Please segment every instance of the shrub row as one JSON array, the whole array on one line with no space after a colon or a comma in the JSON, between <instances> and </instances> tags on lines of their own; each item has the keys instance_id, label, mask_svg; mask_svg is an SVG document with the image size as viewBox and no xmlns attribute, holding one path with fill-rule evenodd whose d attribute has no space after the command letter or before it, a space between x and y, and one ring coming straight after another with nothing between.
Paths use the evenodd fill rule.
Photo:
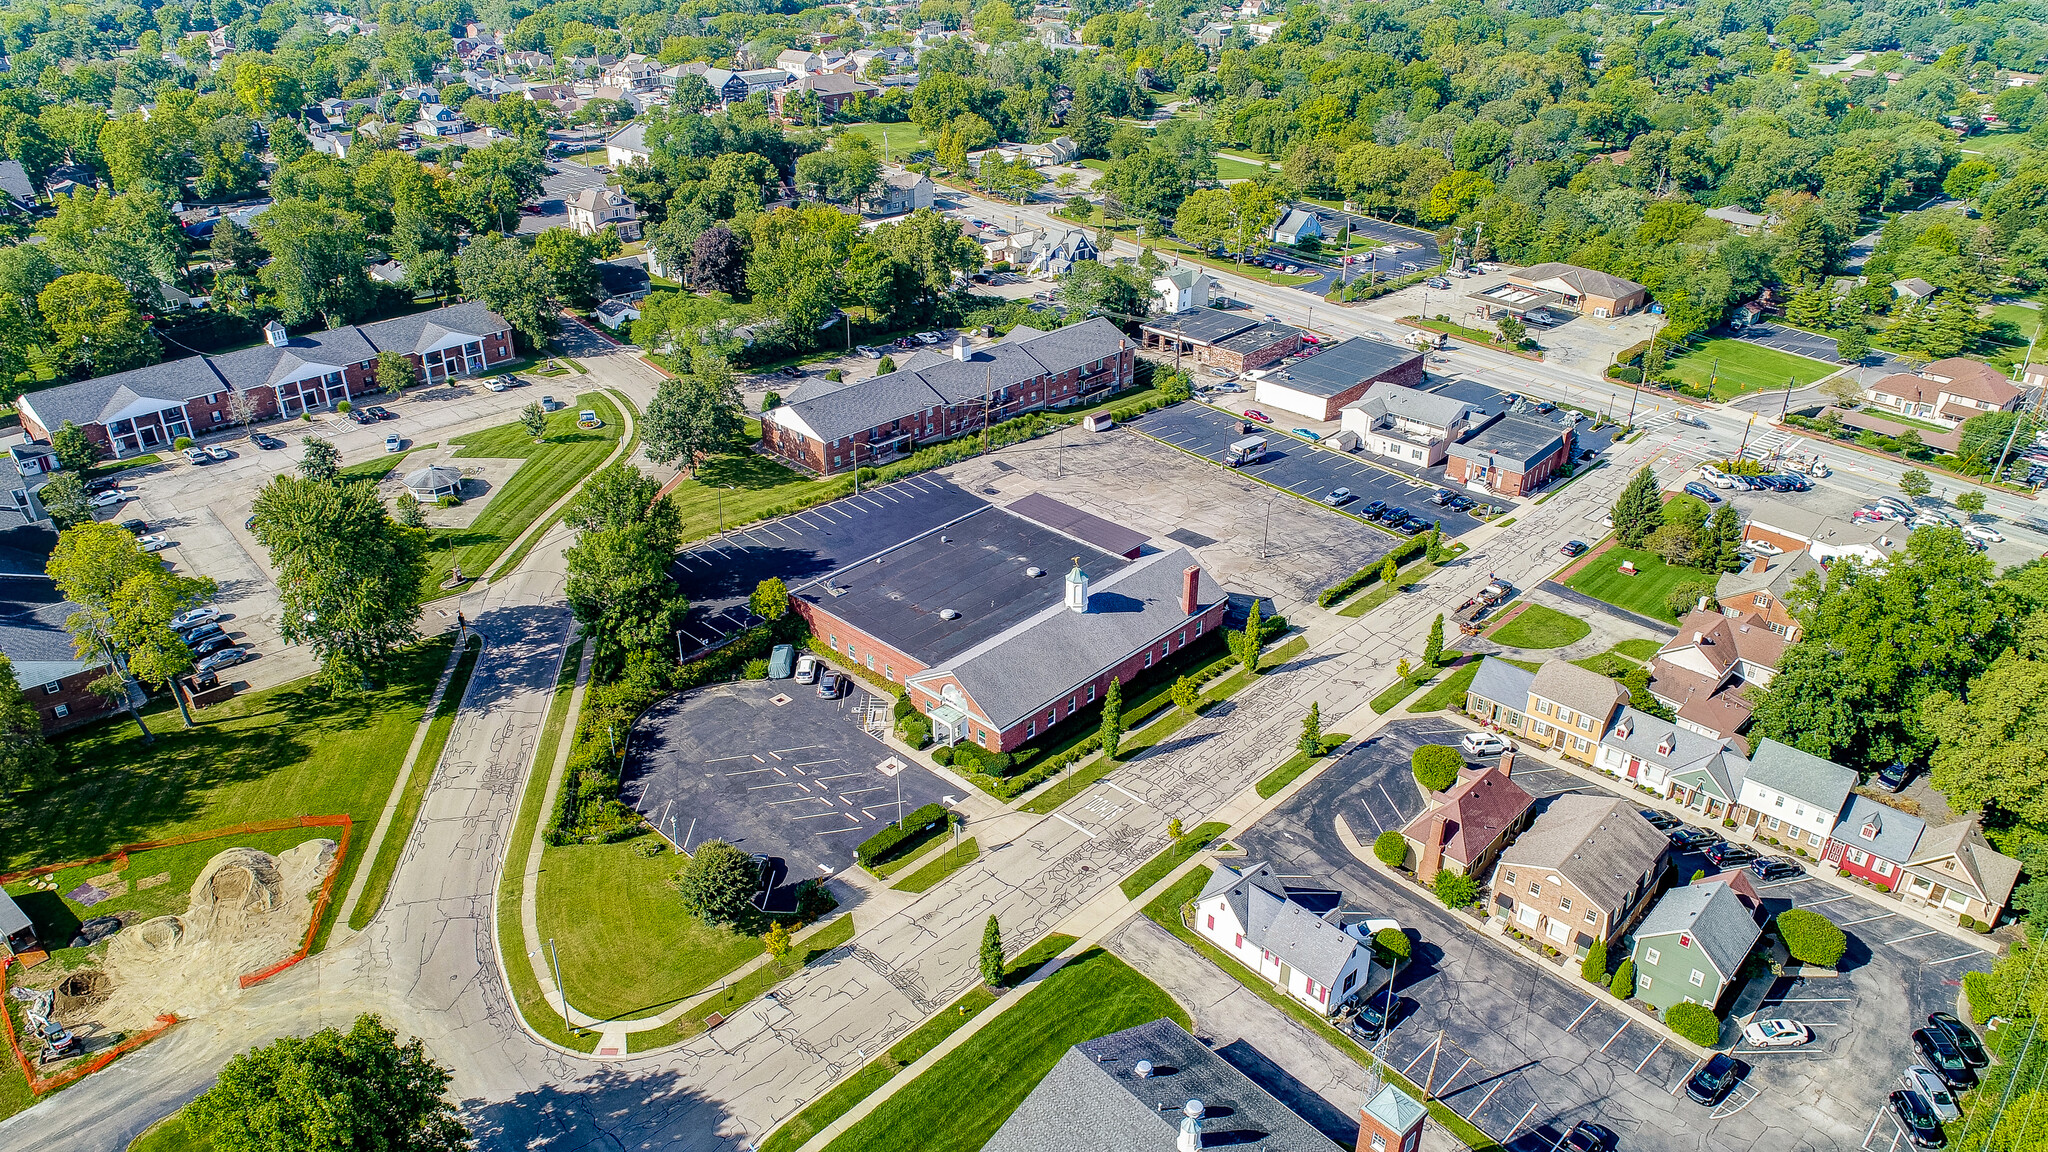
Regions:
<instances>
[{"instance_id":1,"label":"shrub row","mask_svg":"<svg viewBox=\"0 0 2048 1152\"><path fill-rule=\"evenodd\" d=\"M872 866L889 858L907 840L942 822L950 822L952 815L942 804L932 803L923 806L906 815L899 823L891 823L863 842L856 849L857 860L864 866Z\"/></svg>"},{"instance_id":2,"label":"shrub row","mask_svg":"<svg viewBox=\"0 0 2048 1152\"><path fill-rule=\"evenodd\" d=\"M1317 599L1318 606L1327 608L1339 602L1378 579L1383 569L1384 559L1360 569L1322 592ZM1413 538L1395 547L1390 554L1395 558L1397 567L1405 564L1423 551L1427 542L1427 533Z\"/></svg>"}]
</instances>

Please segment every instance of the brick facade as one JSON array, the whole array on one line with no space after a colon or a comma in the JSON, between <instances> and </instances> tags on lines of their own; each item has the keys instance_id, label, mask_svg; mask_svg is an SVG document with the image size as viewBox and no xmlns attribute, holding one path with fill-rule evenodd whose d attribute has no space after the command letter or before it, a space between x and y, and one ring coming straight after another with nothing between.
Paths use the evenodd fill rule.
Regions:
<instances>
[{"instance_id":1,"label":"brick facade","mask_svg":"<svg viewBox=\"0 0 2048 1152\"><path fill-rule=\"evenodd\" d=\"M64 676L56 681L22 685L25 698L38 711L44 733L54 733L102 718L117 707L89 690L88 686L105 673L105 666L101 665Z\"/></svg>"}]
</instances>

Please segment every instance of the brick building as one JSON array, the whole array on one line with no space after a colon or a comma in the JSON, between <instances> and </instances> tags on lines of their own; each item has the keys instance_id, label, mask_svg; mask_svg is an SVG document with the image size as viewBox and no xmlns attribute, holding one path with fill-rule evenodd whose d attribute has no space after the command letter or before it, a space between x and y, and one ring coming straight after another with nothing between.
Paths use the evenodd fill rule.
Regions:
<instances>
[{"instance_id":1,"label":"brick building","mask_svg":"<svg viewBox=\"0 0 2048 1152\"><path fill-rule=\"evenodd\" d=\"M351 325L293 337L278 323L266 325L266 343L216 356L188 357L26 394L19 403L22 425L31 437L45 440L68 420L116 459L167 447L179 437L199 437L235 425L230 402L238 391L254 400L256 419L296 415L378 389L373 372L378 353L391 349L405 354L422 380L429 383L475 374L514 357L510 323L478 303L464 303L366 325Z\"/></svg>"},{"instance_id":2,"label":"brick building","mask_svg":"<svg viewBox=\"0 0 2048 1152\"><path fill-rule=\"evenodd\" d=\"M1649 903L1667 866L1670 841L1635 810L1634 802L1611 797L1569 793L1554 797L1541 816L1501 854L1491 885L1490 902L1494 917L1558 950L1583 956L1595 941L1610 942L1623 935Z\"/></svg>"},{"instance_id":3,"label":"brick building","mask_svg":"<svg viewBox=\"0 0 2048 1152\"><path fill-rule=\"evenodd\" d=\"M1113 677L1126 683L1222 627L1228 597L1186 548L1144 551L1128 560L1113 543L1099 548L1077 511L1047 500L1064 511L1057 529L1010 509L988 507L946 523L856 564L792 589L792 606L829 650L890 682L903 684L913 705L931 718L935 738L946 745L963 741L1004 752L1031 742L1101 699Z\"/></svg>"},{"instance_id":4,"label":"brick building","mask_svg":"<svg viewBox=\"0 0 2048 1152\"><path fill-rule=\"evenodd\" d=\"M1217 367L1236 374L1265 367L1299 351L1302 347L1301 330L1280 323L1263 320L1244 312L1198 307L1151 318L1141 325L1140 334L1146 348L1193 361L1196 365Z\"/></svg>"},{"instance_id":5,"label":"brick building","mask_svg":"<svg viewBox=\"0 0 2048 1152\"><path fill-rule=\"evenodd\" d=\"M973 348L963 336L945 351L919 351L894 372L857 382L809 381L762 417L763 448L789 463L822 474L885 463L927 444L960 436L1028 412L1096 402L1135 383L1135 353L1130 340L1108 321L1100 318L1047 332L1020 325L996 343Z\"/></svg>"},{"instance_id":6,"label":"brick building","mask_svg":"<svg viewBox=\"0 0 2048 1152\"><path fill-rule=\"evenodd\" d=\"M1509 414L1447 449L1446 484L1463 485L1471 490L1512 497L1526 496L1549 482L1570 460L1575 442L1575 428L1543 419Z\"/></svg>"}]
</instances>

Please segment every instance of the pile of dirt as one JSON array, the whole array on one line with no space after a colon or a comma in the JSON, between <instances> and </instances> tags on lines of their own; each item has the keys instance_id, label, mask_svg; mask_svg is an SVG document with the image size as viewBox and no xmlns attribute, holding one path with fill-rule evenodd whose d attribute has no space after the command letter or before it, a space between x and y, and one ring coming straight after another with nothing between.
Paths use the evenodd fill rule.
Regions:
<instances>
[{"instance_id":1,"label":"pile of dirt","mask_svg":"<svg viewBox=\"0 0 2048 1152\"><path fill-rule=\"evenodd\" d=\"M315 838L276 856L251 848L230 848L214 856L195 880L185 914L156 917L123 930L108 946L106 969L95 988L102 999L88 1011L91 1019L108 1029L141 1029L167 1011L191 1019L230 1001L240 990L239 977L282 960L297 950L311 922L311 897L335 866L336 844L330 840Z\"/></svg>"}]
</instances>

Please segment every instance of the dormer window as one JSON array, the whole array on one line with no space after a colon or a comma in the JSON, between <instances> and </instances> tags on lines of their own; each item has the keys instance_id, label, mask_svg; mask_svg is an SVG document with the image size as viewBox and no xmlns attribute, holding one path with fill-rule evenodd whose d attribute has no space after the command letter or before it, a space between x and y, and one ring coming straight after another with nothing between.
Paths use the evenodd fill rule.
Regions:
<instances>
[{"instance_id":1,"label":"dormer window","mask_svg":"<svg viewBox=\"0 0 2048 1152\"><path fill-rule=\"evenodd\" d=\"M1877 820L1873 818L1865 823L1860 830L1860 836L1866 840L1874 841L1878 835L1880 830Z\"/></svg>"},{"instance_id":2,"label":"dormer window","mask_svg":"<svg viewBox=\"0 0 2048 1152\"><path fill-rule=\"evenodd\" d=\"M1675 734L1667 734L1660 742L1657 748L1658 755L1670 755L1675 748Z\"/></svg>"}]
</instances>

